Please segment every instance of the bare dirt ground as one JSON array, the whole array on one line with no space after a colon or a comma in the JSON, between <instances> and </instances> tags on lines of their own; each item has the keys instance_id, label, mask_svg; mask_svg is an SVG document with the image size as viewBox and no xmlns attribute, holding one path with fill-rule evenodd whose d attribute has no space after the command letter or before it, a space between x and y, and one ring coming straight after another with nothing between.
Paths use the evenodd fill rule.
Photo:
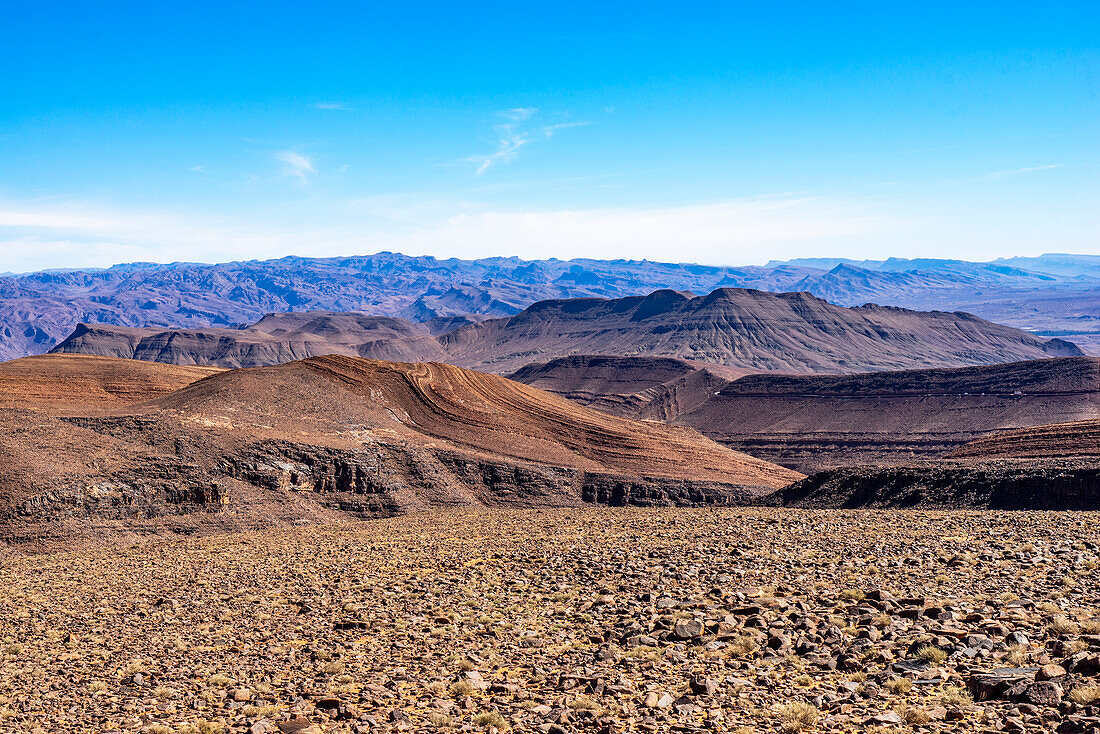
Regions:
<instances>
[{"instance_id":1,"label":"bare dirt ground","mask_svg":"<svg viewBox=\"0 0 1100 734\"><path fill-rule=\"evenodd\" d=\"M342 526L221 535L41 556L8 554L0 566L0 732L250 732L503 731L551 733L657 731L1093 732L1100 724L1100 515L1085 513L850 512L755 509L621 510L589 509L434 511Z\"/></svg>"}]
</instances>

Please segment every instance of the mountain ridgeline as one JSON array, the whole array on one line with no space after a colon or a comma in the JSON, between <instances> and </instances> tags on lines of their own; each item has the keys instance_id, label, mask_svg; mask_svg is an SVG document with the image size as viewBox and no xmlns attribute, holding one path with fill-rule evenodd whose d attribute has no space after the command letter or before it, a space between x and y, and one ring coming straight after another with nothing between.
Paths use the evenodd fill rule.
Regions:
<instances>
[{"instance_id":1,"label":"mountain ridgeline","mask_svg":"<svg viewBox=\"0 0 1100 734\"><path fill-rule=\"evenodd\" d=\"M1049 336L1064 336L1082 346L1100 349L1100 315L1088 305L1100 301L1100 256L1054 255L983 263L932 259L868 261L812 259L736 267L620 260L608 261L587 259L526 261L515 257L463 260L385 253L335 258L294 258L215 264L177 263L169 264L135 263L102 270L49 271L0 277L0 360L47 352L81 323L161 329L231 328L255 322L268 313L317 311L356 312L428 324L433 333L484 318L512 316L539 300L595 297L614 299L665 289L707 294L717 288L744 288L781 292L806 292L847 307L873 302L919 309L962 311Z\"/></svg>"},{"instance_id":2,"label":"mountain ridgeline","mask_svg":"<svg viewBox=\"0 0 1100 734\"><path fill-rule=\"evenodd\" d=\"M1049 340L964 313L926 312L872 305L850 308L836 306L806 293L778 293L722 287L703 297L670 290L617 299L584 298L541 301L513 316L473 323L434 336L428 326L395 319L336 313L273 314L244 329L161 330L82 325L52 351L128 358L177 364L234 367L263 366L311 356L333 354L405 361L440 361L489 372L510 373L529 363L572 355L647 356L680 358L756 371L837 374L894 369L967 366L1083 354L1074 344L1058 339Z\"/></svg>"}]
</instances>

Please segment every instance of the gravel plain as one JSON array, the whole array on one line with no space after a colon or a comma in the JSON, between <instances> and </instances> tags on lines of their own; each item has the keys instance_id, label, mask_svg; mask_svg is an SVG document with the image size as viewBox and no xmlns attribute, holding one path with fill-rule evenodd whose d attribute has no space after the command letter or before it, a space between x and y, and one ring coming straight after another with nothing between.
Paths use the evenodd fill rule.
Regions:
<instances>
[{"instance_id":1,"label":"gravel plain","mask_svg":"<svg viewBox=\"0 0 1100 734\"><path fill-rule=\"evenodd\" d=\"M46 555L6 554L0 570L0 732L284 733L421 731L608 732L714 731L719 732L1100 732L1100 516L1094 513L835 511L774 509L586 509L433 511L345 525L153 540L125 547L80 549Z\"/></svg>"}]
</instances>

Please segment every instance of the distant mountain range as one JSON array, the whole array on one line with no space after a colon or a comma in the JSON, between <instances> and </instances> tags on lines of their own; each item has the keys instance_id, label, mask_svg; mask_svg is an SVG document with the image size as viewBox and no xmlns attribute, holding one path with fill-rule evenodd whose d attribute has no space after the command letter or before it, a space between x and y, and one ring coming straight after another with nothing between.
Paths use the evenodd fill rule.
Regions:
<instances>
[{"instance_id":1,"label":"distant mountain range","mask_svg":"<svg viewBox=\"0 0 1100 734\"><path fill-rule=\"evenodd\" d=\"M487 318L514 315L538 300L588 297L619 298L665 289L701 294L725 287L781 292L807 292L843 306L874 303L924 309L961 310L1048 336L1061 336L1090 349L1100 350L1100 255L1051 255L977 263L955 260L906 260L860 261L813 259L773 262L765 266L726 267L641 261L481 259L467 260L414 257L385 252L372 255L321 259L295 257L214 265L133 263L102 270L49 271L0 277L0 360L46 352L82 323L167 329L207 327L235 328L256 322L267 313L315 311L359 312L423 322L435 334Z\"/></svg>"},{"instance_id":2,"label":"distant mountain range","mask_svg":"<svg viewBox=\"0 0 1100 734\"><path fill-rule=\"evenodd\" d=\"M239 367L262 366L327 354L407 361L441 361L489 372L509 373L531 363L575 354L673 357L757 371L834 374L896 369L977 365L1083 354L1075 345L1058 339L1048 340L964 313L922 312L886 306L839 307L806 293L780 293L722 287L703 297L670 290L616 299L588 298L539 301L516 315L466 325L434 337L427 326L394 318L325 312L270 315L246 329L215 328L190 330L80 325L55 351L173 363Z\"/></svg>"}]
</instances>

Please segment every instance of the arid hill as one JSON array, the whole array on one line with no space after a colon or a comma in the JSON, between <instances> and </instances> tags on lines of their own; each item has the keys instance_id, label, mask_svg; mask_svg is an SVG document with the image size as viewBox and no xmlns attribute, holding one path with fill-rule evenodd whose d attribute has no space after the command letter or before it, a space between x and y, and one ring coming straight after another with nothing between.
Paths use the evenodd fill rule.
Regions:
<instances>
[{"instance_id":1,"label":"arid hill","mask_svg":"<svg viewBox=\"0 0 1100 734\"><path fill-rule=\"evenodd\" d=\"M159 330L81 324L73 334L55 349L55 353L79 353L185 365L211 365L230 368L273 365L326 354L339 354L369 358L418 361L443 358L444 354L426 325L412 323L401 319L350 313L309 312L270 314L245 329L213 328L190 330Z\"/></svg>"},{"instance_id":2,"label":"arid hill","mask_svg":"<svg viewBox=\"0 0 1100 734\"><path fill-rule=\"evenodd\" d=\"M50 504L54 513L66 513L76 497L83 506L111 514L114 510L114 484L130 471L136 480L142 472L152 479L163 472L157 456L144 445L127 441L125 437L103 435L78 427L63 418L72 415L98 415L163 395L221 370L208 367L185 367L81 355L46 355L0 363L0 518L10 520L37 513L40 506ZM172 488L164 483L164 491L171 494Z\"/></svg>"},{"instance_id":3,"label":"arid hill","mask_svg":"<svg viewBox=\"0 0 1100 734\"><path fill-rule=\"evenodd\" d=\"M755 370L836 374L893 369L957 366L998 363L1044 357L1081 355L1080 350L1065 341L1047 340L964 313L922 312L871 305L854 308L841 308L806 293L775 293L722 287L706 296L694 297L670 290L614 300L584 299L538 302L514 317L485 321L439 337L452 362L500 372L518 369L530 362L577 354L625 356L667 356Z\"/></svg>"},{"instance_id":4,"label":"arid hill","mask_svg":"<svg viewBox=\"0 0 1100 734\"><path fill-rule=\"evenodd\" d=\"M533 362L580 354L622 357L659 356L718 364L750 371L839 374L887 369L977 365L1046 357L1080 355L1081 351L1067 341L1042 339L1022 331L960 313L920 312L871 305L855 308L838 307L805 293L780 293L724 288L700 298L665 289L644 297L540 301L512 317L469 324L433 338L428 327L397 320L351 314L317 313L271 315L245 330L148 330L84 325L52 351L60 353L88 353L184 364L210 364L230 367L272 364L306 356L334 353L389 359L437 360L489 372L508 373Z\"/></svg>"},{"instance_id":5,"label":"arid hill","mask_svg":"<svg viewBox=\"0 0 1100 734\"><path fill-rule=\"evenodd\" d=\"M957 449L943 459L896 466L864 466L839 468L821 472L781 489L764 501L770 504L819 508L892 507L925 507L1030 510L1100 510L1100 420L1083 420L994 433Z\"/></svg>"},{"instance_id":6,"label":"arid hill","mask_svg":"<svg viewBox=\"0 0 1100 734\"><path fill-rule=\"evenodd\" d=\"M718 390L746 374L744 370L666 357L626 357L578 355L528 365L512 374L508 378L566 397L575 402L623 417L672 421L678 416L696 408L712 398Z\"/></svg>"},{"instance_id":7,"label":"arid hill","mask_svg":"<svg viewBox=\"0 0 1100 734\"><path fill-rule=\"evenodd\" d=\"M182 387L201 378L220 372L219 368L200 366L182 366L72 354L28 357L0 363L0 410L16 408L54 413L73 410L84 411L90 408L122 407L154 398Z\"/></svg>"},{"instance_id":8,"label":"arid hill","mask_svg":"<svg viewBox=\"0 0 1100 734\"><path fill-rule=\"evenodd\" d=\"M575 357L532 365L513 373L512 378L624 417L655 418L690 427L729 446L805 472L856 464L896 465L941 456L977 438L1001 430L1100 417L1100 360L1083 356L976 367L872 373L846 376L811 376L755 374L730 378L720 368L670 359Z\"/></svg>"},{"instance_id":9,"label":"arid hill","mask_svg":"<svg viewBox=\"0 0 1100 734\"><path fill-rule=\"evenodd\" d=\"M132 529L227 527L338 519L340 512L368 518L436 506L495 505L548 506L590 503L676 505L746 503L802 475L720 446L688 429L613 417L506 379L442 364L392 363L333 355L273 367L218 372L173 391L134 388L126 395L150 398L129 406L103 399L81 411L67 397L56 399L54 411L0 408L0 517L9 525L6 534L80 532L104 525ZM35 359L43 374L55 368L70 379L82 364L98 374L106 363L116 363L122 376L134 363L111 359L52 355ZM64 381L23 369L29 393L45 382L63 386ZM146 370L177 374L180 367L149 364ZM149 380L140 367L132 372L136 382Z\"/></svg>"},{"instance_id":10,"label":"arid hill","mask_svg":"<svg viewBox=\"0 0 1100 734\"><path fill-rule=\"evenodd\" d=\"M951 458L978 460L1009 459L1091 459L1100 465L1100 420L1084 420L1037 426L1019 430L999 432L971 442L949 454Z\"/></svg>"}]
</instances>

